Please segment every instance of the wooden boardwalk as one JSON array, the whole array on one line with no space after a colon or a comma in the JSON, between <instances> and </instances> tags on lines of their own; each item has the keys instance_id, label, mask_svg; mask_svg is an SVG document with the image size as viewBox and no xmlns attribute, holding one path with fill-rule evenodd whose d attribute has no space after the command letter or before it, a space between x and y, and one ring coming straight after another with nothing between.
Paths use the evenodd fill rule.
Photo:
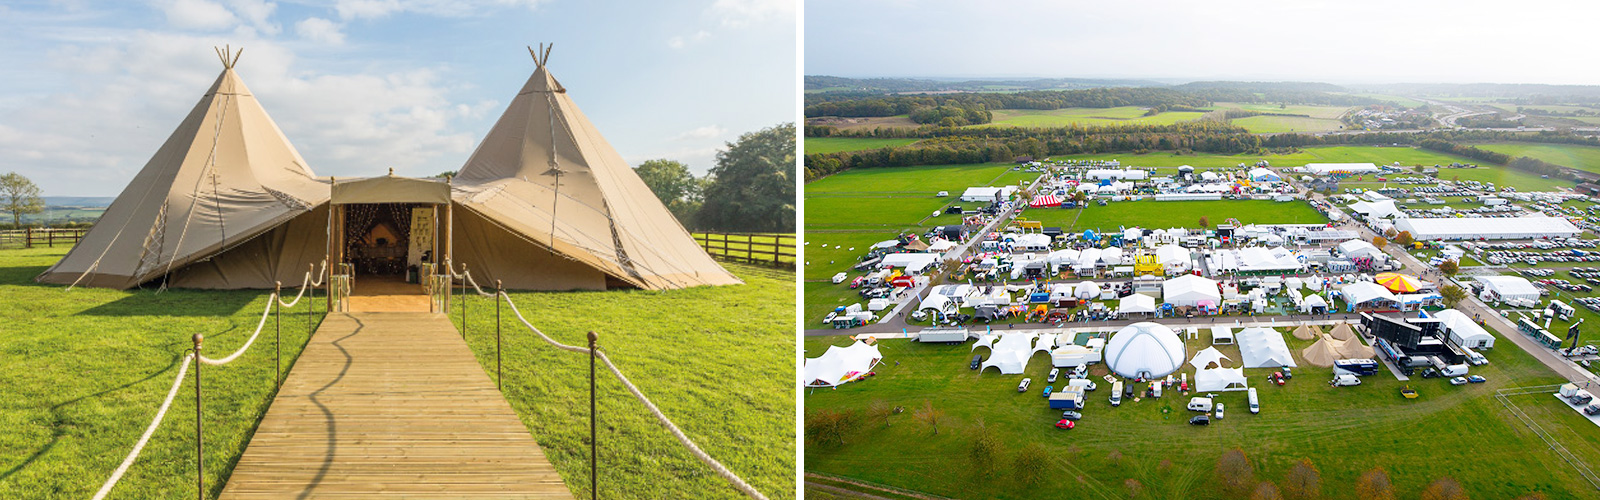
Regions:
<instances>
[{"instance_id":1,"label":"wooden boardwalk","mask_svg":"<svg viewBox=\"0 0 1600 500\"><path fill-rule=\"evenodd\" d=\"M571 493L450 322L438 313L330 313L294 366L224 488L222 499L394 498L572 498Z\"/></svg>"}]
</instances>

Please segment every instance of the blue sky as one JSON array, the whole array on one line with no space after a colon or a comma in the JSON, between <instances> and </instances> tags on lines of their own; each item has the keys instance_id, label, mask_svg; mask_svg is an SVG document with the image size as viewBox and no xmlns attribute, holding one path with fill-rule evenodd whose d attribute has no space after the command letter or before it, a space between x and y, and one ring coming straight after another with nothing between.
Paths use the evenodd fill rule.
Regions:
<instances>
[{"instance_id":1,"label":"blue sky","mask_svg":"<svg viewBox=\"0 0 1600 500\"><path fill-rule=\"evenodd\" d=\"M808 75L959 77L1124 77L1190 80L1304 80L1337 83L1511 83L1600 84L1600 68L1592 64L1594 22L1600 13L1600 5L1590 0L1507 2L1503 0L1229 0L1197 1L1011 0L984 2L965 0L809 0L805 7L805 71Z\"/></svg>"},{"instance_id":2,"label":"blue sky","mask_svg":"<svg viewBox=\"0 0 1600 500\"><path fill-rule=\"evenodd\" d=\"M610 2L566 0L337 0L325 2L246 0L161 0L122 2L38 1L6 2L0 9L0 129L0 170L20 172L35 180L49 196L111 196L117 194L163 142L222 69L211 47L228 44L245 49L236 70L318 175L360 176L381 174L392 165L402 175L429 175L458 168L535 68L524 46L554 42L550 68L582 109L630 164L661 157L684 161L700 174L711 167L715 151L744 133L795 119L795 4L792 0L722 0Z\"/></svg>"}]
</instances>

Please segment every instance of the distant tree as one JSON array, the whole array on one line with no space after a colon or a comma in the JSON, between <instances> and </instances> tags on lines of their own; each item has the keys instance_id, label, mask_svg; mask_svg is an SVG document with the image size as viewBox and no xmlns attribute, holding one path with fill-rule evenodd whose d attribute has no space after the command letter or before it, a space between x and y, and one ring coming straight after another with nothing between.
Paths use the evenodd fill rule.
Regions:
<instances>
[{"instance_id":1,"label":"distant tree","mask_svg":"<svg viewBox=\"0 0 1600 500\"><path fill-rule=\"evenodd\" d=\"M981 477L986 477L993 474L997 459L1003 454L1001 440L987 426L981 417L972 428L972 443L968 453L972 463L972 472Z\"/></svg>"},{"instance_id":2,"label":"distant tree","mask_svg":"<svg viewBox=\"0 0 1600 500\"><path fill-rule=\"evenodd\" d=\"M458 175L458 171L454 170L448 170L450 171L445 171L435 175L434 177L443 178L452 178Z\"/></svg>"},{"instance_id":3,"label":"distant tree","mask_svg":"<svg viewBox=\"0 0 1600 500\"><path fill-rule=\"evenodd\" d=\"M1452 283L1440 287L1439 292L1441 297L1441 301L1449 308L1453 308L1467 298L1467 292L1459 286Z\"/></svg>"},{"instance_id":4,"label":"distant tree","mask_svg":"<svg viewBox=\"0 0 1600 500\"><path fill-rule=\"evenodd\" d=\"M1015 458L1013 471L1018 481L1026 486L1033 486L1046 478L1051 458L1049 451L1037 442L1030 442L1019 450Z\"/></svg>"},{"instance_id":5,"label":"distant tree","mask_svg":"<svg viewBox=\"0 0 1600 500\"><path fill-rule=\"evenodd\" d=\"M652 159L642 163L633 170L684 226L693 226L693 218L701 207L704 182L692 174L687 165L677 161L664 159Z\"/></svg>"},{"instance_id":6,"label":"distant tree","mask_svg":"<svg viewBox=\"0 0 1600 500\"><path fill-rule=\"evenodd\" d=\"M1224 452L1219 458L1216 465L1216 473L1225 488L1236 497L1242 496L1254 482L1253 469L1246 454L1240 448L1234 448Z\"/></svg>"},{"instance_id":7,"label":"distant tree","mask_svg":"<svg viewBox=\"0 0 1600 500\"><path fill-rule=\"evenodd\" d=\"M806 433L819 444L844 444L848 431L855 427L855 414L851 411L840 411L829 409L820 409L807 414Z\"/></svg>"},{"instance_id":8,"label":"distant tree","mask_svg":"<svg viewBox=\"0 0 1600 500\"><path fill-rule=\"evenodd\" d=\"M930 400L925 400L923 408L918 410L913 416L919 420L932 427L934 435L938 435L938 425L944 416L944 412L935 408L932 404Z\"/></svg>"},{"instance_id":9,"label":"distant tree","mask_svg":"<svg viewBox=\"0 0 1600 500\"><path fill-rule=\"evenodd\" d=\"M1072 198L1074 202L1080 205L1087 200L1088 196L1082 191L1078 191L1074 193Z\"/></svg>"},{"instance_id":10,"label":"distant tree","mask_svg":"<svg viewBox=\"0 0 1600 500\"><path fill-rule=\"evenodd\" d=\"M13 171L0 176L0 210L12 214L14 227L21 227L21 219L22 215L41 213L45 207L41 194L41 190L29 179Z\"/></svg>"},{"instance_id":11,"label":"distant tree","mask_svg":"<svg viewBox=\"0 0 1600 500\"><path fill-rule=\"evenodd\" d=\"M874 421L881 420L886 427L891 426L889 418L893 413L893 409L881 399L875 399L869 403L866 412L867 418Z\"/></svg>"},{"instance_id":12,"label":"distant tree","mask_svg":"<svg viewBox=\"0 0 1600 500\"><path fill-rule=\"evenodd\" d=\"M1394 242L1402 246L1410 246L1415 241L1409 231L1398 231L1393 238Z\"/></svg>"},{"instance_id":13,"label":"distant tree","mask_svg":"<svg viewBox=\"0 0 1600 500\"><path fill-rule=\"evenodd\" d=\"M1291 498L1299 500L1311 500L1319 498L1321 493L1320 473L1309 459L1302 459L1290 468L1284 480L1283 491Z\"/></svg>"},{"instance_id":14,"label":"distant tree","mask_svg":"<svg viewBox=\"0 0 1600 500\"><path fill-rule=\"evenodd\" d=\"M1384 236L1391 239L1395 238L1398 234L1399 230L1391 226L1385 229L1383 233Z\"/></svg>"},{"instance_id":15,"label":"distant tree","mask_svg":"<svg viewBox=\"0 0 1600 500\"><path fill-rule=\"evenodd\" d=\"M1270 481L1263 481L1259 483L1250 496L1250 500L1285 500L1277 487Z\"/></svg>"},{"instance_id":16,"label":"distant tree","mask_svg":"<svg viewBox=\"0 0 1600 500\"><path fill-rule=\"evenodd\" d=\"M1372 244L1380 249L1388 244L1388 240L1381 236L1376 236L1372 238Z\"/></svg>"},{"instance_id":17,"label":"distant tree","mask_svg":"<svg viewBox=\"0 0 1600 500\"><path fill-rule=\"evenodd\" d=\"M1454 277L1460 270L1459 263L1455 260L1446 260L1437 267L1439 271L1447 276Z\"/></svg>"},{"instance_id":18,"label":"distant tree","mask_svg":"<svg viewBox=\"0 0 1600 500\"><path fill-rule=\"evenodd\" d=\"M1141 483L1135 479L1129 478L1124 481L1124 485L1128 493L1130 499L1135 499L1140 497L1144 489Z\"/></svg>"},{"instance_id":19,"label":"distant tree","mask_svg":"<svg viewBox=\"0 0 1600 500\"><path fill-rule=\"evenodd\" d=\"M1205 216L1201 216L1198 221L1199 226L1202 228L1209 228L1210 226L1208 217Z\"/></svg>"},{"instance_id":20,"label":"distant tree","mask_svg":"<svg viewBox=\"0 0 1600 500\"><path fill-rule=\"evenodd\" d=\"M1451 478L1445 477L1434 481L1425 489L1420 497L1420 500L1469 500L1469 497L1463 487L1457 482Z\"/></svg>"},{"instance_id":21,"label":"distant tree","mask_svg":"<svg viewBox=\"0 0 1600 500\"><path fill-rule=\"evenodd\" d=\"M1392 484L1386 472L1380 468L1375 468L1363 473L1357 480L1356 489L1357 498L1361 500L1395 500Z\"/></svg>"},{"instance_id":22,"label":"distant tree","mask_svg":"<svg viewBox=\"0 0 1600 500\"><path fill-rule=\"evenodd\" d=\"M728 149L717 153L716 164L709 173L711 179L704 189L703 203L696 217L697 226L708 229L757 232L795 232L795 127L793 123L784 124L742 135L737 142L728 144Z\"/></svg>"}]
</instances>

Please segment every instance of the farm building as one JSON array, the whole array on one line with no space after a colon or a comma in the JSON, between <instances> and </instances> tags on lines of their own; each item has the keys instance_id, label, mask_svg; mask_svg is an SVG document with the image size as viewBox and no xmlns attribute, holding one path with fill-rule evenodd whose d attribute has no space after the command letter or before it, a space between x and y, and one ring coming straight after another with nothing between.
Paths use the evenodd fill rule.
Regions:
<instances>
[{"instance_id":1,"label":"farm building","mask_svg":"<svg viewBox=\"0 0 1600 500\"><path fill-rule=\"evenodd\" d=\"M1381 171L1379 167L1371 163L1311 163L1304 166L1306 171L1315 175L1343 175L1375 173Z\"/></svg>"},{"instance_id":2,"label":"farm building","mask_svg":"<svg viewBox=\"0 0 1600 500\"><path fill-rule=\"evenodd\" d=\"M1582 231L1565 218L1538 216L1494 218L1404 218L1396 220L1395 229L1409 232L1416 240L1508 239L1527 239L1578 236Z\"/></svg>"},{"instance_id":3,"label":"farm building","mask_svg":"<svg viewBox=\"0 0 1600 500\"><path fill-rule=\"evenodd\" d=\"M1527 279L1514 276L1482 276L1476 278L1484 287L1484 294L1500 301L1525 300L1537 302L1540 298L1539 290L1530 283Z\"/></svg>"},{"instance_id":4,"label":"farm building","mask_svg":"<svg viewBox=\"0 0 1600 500\"><path fill-rule=\"evenodd\" d=\"M159 284L175 287L223 289L272 288L276 282L299 283L310 265L352 265L362 278L355 283L404 282L408 269L430 264L467 265L479 283L502 281L510 288L560 290L630 287L655 290L740 283L707 255L576 106L570 95L550 73L540 57L536 69L453 180L388 176L357 179L317 177L233 69L235 57L164 143L72 251L36 279L41 282L119 288Z\"/></svg>"},{"instance_id":5,"label":"farm building","mask_svg":"<svg viewBox=\"0 0 1600 500\"><path fill-rule=\"evenodd\" d=\"M1148 378L1161 377L1178 370L1186 359L1184 343L1172 329L1164 325L1148 322L1141 322L1124 327L1114 334L1106 345L1103 354L1104 360L1112 371L1124 377L1133 378Z\"/></svg>"}]
</instances>

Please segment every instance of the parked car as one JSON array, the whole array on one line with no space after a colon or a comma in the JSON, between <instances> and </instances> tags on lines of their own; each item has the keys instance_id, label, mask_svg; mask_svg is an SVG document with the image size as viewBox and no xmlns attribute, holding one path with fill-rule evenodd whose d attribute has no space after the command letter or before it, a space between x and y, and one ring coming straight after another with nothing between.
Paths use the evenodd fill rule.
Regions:
<instances>
[{"instance_id":1,"label":"parked car","mask_svg":"<svg viewBox=\"0 0 1600 500\"><path fill-rule=\"evenodd\" d=\"M1291 368L1292 367L1284 366L1281 369L1282 376L1285 380L1289 380L1293 378L1293 374Z\"/></svg>"},{"instance_id":2,"label":"parked car","mask_svg":"<svg viewBox=\"0 0 1600 500\"><path fill-rule=\"evenodd\" d=\"M1028 388L1031 382L1031 378L1023 378L1020 382L1017 388L1018 392L1025 392Z\"/></svg>"},{"instance_id":3,"label":"parked car","mask_svg":"<svg viewBox=\"0 0 1600 500\"><path fill-rule=\"evenodd\" d=\"M1587 393L1578 393L1569 398L1569 402L1573 405L1584 405L1590 403L1593 399L1591 395Z\"/></svg>"},{"instance_id":4,"label":"parked car","mask_svg":"<svg viewBox=\"0 0 1600 500\"><path fill-rule=\"evenodd\" d=\"M1436 378L1441 376L1438 370L1433 368L1428 368L1421 373L1422 378Z\"/></svg>"},{"instance_id":5,"label":"parked car","mask_svg":"<svg viewBox=\"0 0 1600 500\"><path fill-rule=\"evenodd\" d=\"M1210 419L1208 415L1198 415L1189 419L1189 424L1194 425L1209 425Z\"/></svg>"},{"instance_id":6,"label":"parked car","mask_svg":"<svg viewBox=\"0 0 1600 500\"><path fill-rule=\"evenodd\" d=\"M1224 404L1220 403L1216 403L1214 413L1216 419L1221 420L1224 416Z\"/></svg>"},{"instance_id":7,"label":"parked car","mask_svg":"<svg viewBox=\"0 0 1600 500\"><path fill-rule=\"evenodd\" d=\"M1059 372L1059 368L1052 368L1047 377L1047 382L1051 383L1055 383L1058 377Z\"/></svg>"},{"instance_id":8,"label":"parked car","mask_svg":"<svg viewBox=\"0 0 1600 500\"><path fill-rule=\"evenodd\" d=\"M1467 379L1464 377L1458 377L1460 376L1449 379L1449 383L1452 385L1464 385L1468 383Z\"/></svg>"},{"instance_id":9,"label":"parked car","mask_svg":"<svg viewBox=\"0 0 1600 500\"><path fill-rule=\"evenodd\" d=\"M969 366L969 369L976 370L980 368L983 359L981 354L973 355L973 358Z\"/></svg>"},{"instance_id":10,"label":"parked car","mask_svg":"<svg viewBox=\"0 0 1600 500\"><path fill-rule=\"evenodd\" d=\"M1053 385L1047 385L1042 392L1042 396L1048 399L1053 390Z\"/></svg>"},{"instance_id":11,"label":"parked car","mask_svg":"<svg viewBox=\"0 0 1600 500\"><path fill-rule=\"evenodd\" d=\"M1069 430L1075 428L1075 423L1071 420L1066 419L1062 419L1055 423L1056 428L1065 430Z\"/></svg>"},{"instance_id":12,"label":"parked car","mask_svg":"<svg viewBox=\"0 0 1600 500\"><path fill-rule=\"evenodd\" d=\"M1082 417L1081 413L1074 411L1064 411L1061 418L1067 420L1071 420L1075 421L1081 419Z\"/></svg>"},{"instance_id":13,"label":"parked car","mask_svg":"<svg viewBox=\"0 0 1600 500\"><path fill-rule=\"evenodd\" d=\"M1481 383L1486 382L1486 378L1479 375L1471 375L1467 377L1467 381L1471 383Z\"/></svg>"},{"instance_id":14,"label":"parked car","mask_svg":"<svg viewBox=\"0 0 1600 500\"><path fill-rule=\"evenodd\" d=\"M1600 414L1600 402L1595 404L1591 404L1583 410L1586 415L1594 416L1595 415Z\"/></svg>"}]
</instances>

